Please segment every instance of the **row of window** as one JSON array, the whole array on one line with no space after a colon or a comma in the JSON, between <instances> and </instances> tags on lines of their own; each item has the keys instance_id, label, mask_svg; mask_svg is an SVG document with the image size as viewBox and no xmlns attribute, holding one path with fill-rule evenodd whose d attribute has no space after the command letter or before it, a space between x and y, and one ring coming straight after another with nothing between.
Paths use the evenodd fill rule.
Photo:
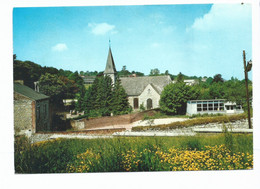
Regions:
<instances>
[{"instance_id":1,"label":"row of window","mask_svg":"<svg viewBox=\"0 0 260 189\"><path fill-rule=\"evenodd\" d=\"M216 102L212 103L208 102L207 104L205 103L201 104L197 104L197 110L198 112L203 111L214 111L212 110L217 111L223 111L224 109L224 103L220 103Z\"/></svg>"}]
</instances>

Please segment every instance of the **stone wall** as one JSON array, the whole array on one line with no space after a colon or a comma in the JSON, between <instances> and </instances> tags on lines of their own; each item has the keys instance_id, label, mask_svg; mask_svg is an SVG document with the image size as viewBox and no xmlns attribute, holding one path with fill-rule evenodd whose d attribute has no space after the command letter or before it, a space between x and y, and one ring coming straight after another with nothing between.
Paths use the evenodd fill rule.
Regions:
<instances>
[{"instance_id":1,"label":"stone wall","mask_svg":"<svg viewBox=\"0 0 260 189\"><path fill-rule=\"evenodd\" d=\"M248 129L249 125L248 127L248 120L246 119L242 119L244 120L239 120L234 122L226 123L224 124L227 128L238 129L238 128L241 129ZM224 123L207 123L209 124L200 125L196 125L191 128L221 128L219 129L223 128L223 124ZM253 127L253 119L251 119L252 125Z\"/></svg>"},{"instance_id":2,"label":"stone wall","mask_svg":"<svg viewBox=\"0 0 260 189\"><path fill-rule=\"evenodd\" d=\"M90 119L72 120L71 123L72 128L77 129L75 130L88 129L92 129L101 127L105 126L120 125L124 125L129 124L136 121L142 120L144 117L145 116L152 116L158 111L156 110L145 110L147 111L133 113L131 114L123 115L108 117L94 118Z\"/></svg>"},{"instance_id":3,"label":"stone wall","mask_svg":"<svg viewBox=\"0 0 260 189\"><path fill-rule=\"evenodd\" d=\"M28 131L29 131L33 132L32 123L33 125L32 114L32 100L29 99L21 95L14 93L14 126L15 132L16 134L21 133Z\"/></svg>"}]
</instances>

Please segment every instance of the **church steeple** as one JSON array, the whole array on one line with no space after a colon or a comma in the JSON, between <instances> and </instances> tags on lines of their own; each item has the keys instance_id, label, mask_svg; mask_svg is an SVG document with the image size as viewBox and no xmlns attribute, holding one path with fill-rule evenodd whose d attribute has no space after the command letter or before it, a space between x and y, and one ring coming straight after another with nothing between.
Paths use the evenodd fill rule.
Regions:
<instances>
[{"instance_id":1,"label":"church steeple","mask_svg":"<svg viewBox=\"0 0 260 189\"><path fill-rule=\"evenodd\" d=\"M115 84L116 74L117 73L116 70L114 61L110 45L110 39L109 42L109 50L107 59L105 71L104 70L104 75L106 75L110 76L112 80L112 84Z\"/></svg>"}]
</instances>

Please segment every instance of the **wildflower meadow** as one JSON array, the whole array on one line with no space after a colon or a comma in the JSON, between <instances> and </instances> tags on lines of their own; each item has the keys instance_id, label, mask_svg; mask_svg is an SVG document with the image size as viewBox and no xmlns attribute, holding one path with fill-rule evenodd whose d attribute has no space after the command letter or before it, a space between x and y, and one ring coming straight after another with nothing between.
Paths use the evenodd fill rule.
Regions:
<instances>
[{"instance_id":1,"label":"wildflower meadow","mask_svg":"<svg viewBox=\"0 0 260 189\"><path fill-rule=\"evenodd\" d=\"M204 135L185 137L123 137L103 139L58 139L31 144L24 138L16 138L15 145L15 173L76 173L99 172L124 172L147 171L187 171L210 170L228 170L253 169L253 139L252 134L238 134L224 133L217 135Z\"/></svg>"}]
</instances>

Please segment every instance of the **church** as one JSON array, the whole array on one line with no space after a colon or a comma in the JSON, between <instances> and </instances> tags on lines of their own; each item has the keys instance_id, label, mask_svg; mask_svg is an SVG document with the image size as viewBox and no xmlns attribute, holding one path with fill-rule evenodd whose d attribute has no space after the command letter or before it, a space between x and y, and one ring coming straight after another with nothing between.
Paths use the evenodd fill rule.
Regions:
<instances>
[{"instance_id":1,"label":"church","mask_svg":"<svg viewBox=\"0 0 260 189\"><path fill-rule=\"evenodd\" d=\"M132 107L135 110L139 109L141 105L146 109L151 109L158 108L159 104L160 96L165 86L173 82L168 74L167 76L154 76L132 77L120 77L121 83L127 94L129 103ZM117 78L117 76L116 78L117 73L112 53L111 48L110 46L109 48L108 55L104 75L111 77L112 81L113 85L114 84Z\"/></svg>"}]
</instances>

